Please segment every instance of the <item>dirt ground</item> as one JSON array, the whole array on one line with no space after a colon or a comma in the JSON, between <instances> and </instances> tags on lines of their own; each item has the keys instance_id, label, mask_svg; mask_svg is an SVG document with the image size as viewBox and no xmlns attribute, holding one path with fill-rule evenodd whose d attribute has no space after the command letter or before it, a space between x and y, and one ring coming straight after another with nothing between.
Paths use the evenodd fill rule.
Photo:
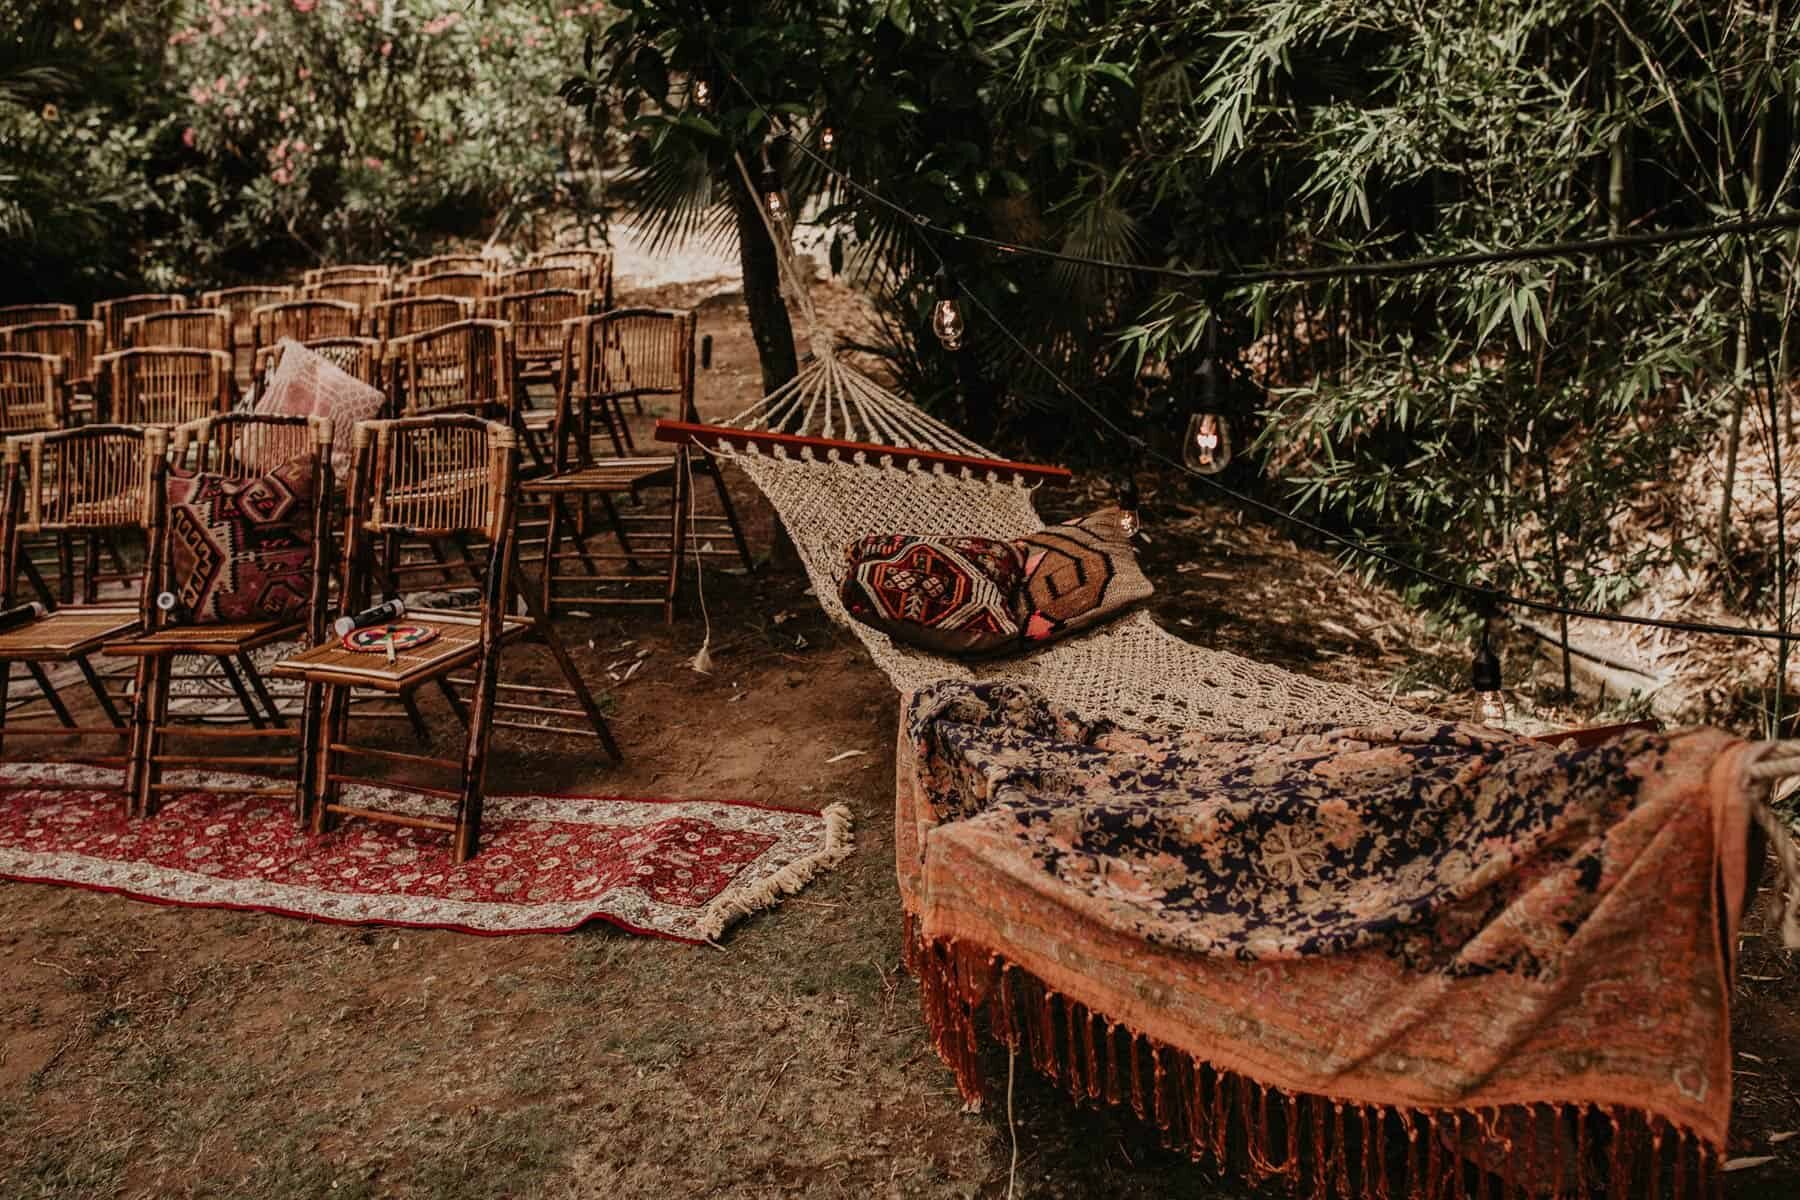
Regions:
<instances>
[{"instance_id":1,"label":"dirt ground","mask_svg":"<svg viewBox=\"0 0 1800 1200\"><path fill-rule=\"evenodd\" d=\"M1016 1135L1018 1196L1239 1197L1248 1190L1165 1151L1129 1117L1082 1107L1021 1072L1010 1133L1005 1109L968 1114L926 1041L914 985L900 969L900 915L892 868L894 694L852 637L825 622L792 555L775 542L771 511L740 478L733 487L765 563L753 577L709 571L704 582L716 670L704 677L686 666L702 635L691 592L672 630L650 610L625 618L564 618L560 627L580 666L599 682L623 643L651 650L638 674L610 691L623 767L556 756L509 735L498 738L491 787L742 798L813 808L841 799L855 814L856 853L797 897L732 929L720 950L637 938L601 926L565 936L482 938L439 932L332 927L270 916L162 907L68 889L0 883L0 1198L53 1197L1004 1197ZM1283 666L1397 694L1420 708L1450 708L1468 653L1407 616L1394 596L1341 575L1329 559L1166 482L1149 481L1147 569L1160 588L1155 612L1171 628ZM1733 1153L1776 1161L1731 1174L1730 1195L1772 1199L1800 1195L1800 1140L1770 1139L1800 1126L1800 968L1755 934L1748 936L1735 1020L1740 1073ZM701 304L701 332L714 335L714 363L699 382L702 414L723 417L754 400L760 382L740 303L727 294ZM645 299L696 304L716 288L693 283ZM1090 496L1045 497L1053 509L1078 511Z\"/></svg>"}]
</instances>

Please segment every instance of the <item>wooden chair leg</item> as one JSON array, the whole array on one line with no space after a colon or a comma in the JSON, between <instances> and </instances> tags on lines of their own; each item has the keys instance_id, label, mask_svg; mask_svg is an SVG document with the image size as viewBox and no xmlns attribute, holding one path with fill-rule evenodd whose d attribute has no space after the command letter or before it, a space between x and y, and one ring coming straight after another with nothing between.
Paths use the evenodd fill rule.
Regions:
<instances>
[{"instance_id":1,"label":"wooden chair leg","mask_svg":"<svg viewBox=\"0 0 1800 1200\"><path fill-rule=\"evenodd\" d=\"M712 478L725 517L741 561L748 572L755 570L749 548L722 472L719 462L710 455L706 455L707 469Z\"/></svg>"},{"instance_id":2,"label":"wooden chair leg","mask_svg":"<svg viewBox=\"0 0 1800 1200\"><path fill-rule=\"evenodd\" d=\"M74 580L72 535L66 531L56 534L58 568L59 572L58 587L58 600L63 605L71 605L74 601Z\"/></svg>"},{"instance_id":3,"label":"wooden chair leg","mask_svg":"<svg viewBox=\"0 0 1800 1200\"><path fill-rule=\"evenodd\" d=\"M545 612L555 612L555 565L561 537L562 505L559 498L551 495L546 520L545 537L540 585L541 606Z\"/></svg>"},{"instance_id":4,"label":"wooden chair leg","mask_svg":"<svg viewBox=\"0 0 1800 1200\"><path fill-rule=\"evenodd\" d=\"M609 757L616 763L623 763L623 758L604 715L551 624L545 611L534 607L532 597L524 588L519 588L519 595L534 623L536 639L546 647L588 718Z\"/></svg>"},{"instance_id":5,"label":"wooden chair leg","mask_svg":"<svg viewBox=\"0 0 1800 1200\"><path fill-rule=\"evenodd\" d=\"M12 664L10 660L0 660L0 755L4 754L4 734L10 703L10 681Z\"/></svg>"},{"instance_id":6,"label":"wooden chair leg","mask_svg":"<svg viewBox=\"0 0 1800 1200\"><path fill-rule=\"evenodd\" d=\"M263 729L266 724L230 657L221 654L216 659L239 702L254 728Z\"/></svg>"},{"instance_id":7,"label":"wooden chair leg","mask_svg":"<svg viewBox=\"0 0 1800 1200\"><path fill-rule=\"evenodd\" d=\"M88 658L84 656L74 660L106 716L115 727L124 728L125 722L106 689L103 680L94 669Z\"/></svg>"},{"instance_id":8,"label":"wooden chair leg","mask_svg":"<svg viewBox=\"0 0 1800 1200\"><path fill-rule=\"evenodd\" d=\"M241 651L237 656L238 664L257 699L266 713L273 728L282 729L286 728L286 722L259 671L247 653Z\"/></svg>"},{"instance_id":9,"label":"wooden chair leg","mask_svg":"<svg viewBox=\"0 0 1800 1200\"><path fill-rule=\"evenodd\" d=\"M347 727L349 688L341 685L323 684L324 694L319 729L319 737L314 774L310 830L315 836L326 832L332 827L332 816L328 806L336 802L339 785L332 780L336 759L332 746L343 742Z\"/></svg>"},{"instance_id":10,"label":"wooden chair leg","mask_svg":"<svg viewBox=\"0 0 1800 1200\"><path fill-rule=\"evenodd\" d=\"M672 491L671 539L669 551L664 613L665 625L674 624L675 605L680 583L680 573L685 554L687 531L688 486L687 473L687 449L684 445L677 453Z\"/></svg>"},{"instance_id":11,"label":"wooden chair leg","mask_svg":"<svg viewBox=\"0 0 1800 1200\"><path fill-rule=\"evenodd\" d=\"M319 781L319 752L322 740L323 697L324 685L310 680L304 684L295 795L295 815L298 826L303 829L311 828Z\"/></svg>"},{"instance_id":12,"label":"wooden chair leg","mask_svg":"<svg viewBox=\"0 0 1800 1200\"><path fill-rule=\"evenodd\" d=\"M399 700L406 713L417 743L423 749L430 749L431 739L429 728L419 708L413 691L406 691L399 694Z\"/></svg>"},{"instance_id":13,"label":"wooden chair leg","mask_svg":"<svg viewBox=\"0 0 1800 1200\"><path fill-rule=\"evenodd\" d=\"M157 761L161 732L167 720L173 661L172 656L141 656L137 665L133 708L132 735L129 745L127 775L127 793L128 815L148 817L154 814L157 796L156 785L161 779L160 765Z\"/></svg>"},{"instance_id":14,"label":"wooden chair leg","mask_svg":"<svg viewBox=\"0 0 1800 1200\"><path fill-rule=\"evenodd\" d=\"M76 723L47 674L37 662L26 660L25 665L55 714L65 727L74 727Z\"/></svg>"},{"instance_id":15,"label":"wooden chair leg","mask_svg":"<svg viewBox=\"0 0 1800 1200\"><path fill-rule=\"evenodd\" d=\"M452 848L452 861L459 864L468 861L478 851L481 819L485 790L485 772L492 727L493 705L497 689L500 648L497 643L485 648L476 672L470 711L464 763Z\"/></svg>"}]
</instances>

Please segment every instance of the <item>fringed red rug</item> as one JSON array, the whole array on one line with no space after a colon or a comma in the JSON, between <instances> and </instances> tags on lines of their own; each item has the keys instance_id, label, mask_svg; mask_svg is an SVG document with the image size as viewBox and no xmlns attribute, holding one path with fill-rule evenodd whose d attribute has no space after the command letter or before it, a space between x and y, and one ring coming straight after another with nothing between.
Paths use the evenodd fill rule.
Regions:
<instances>
[{"instance_id":1,"label":"fringed red rug","mask_svg":"<svg viewBox=\"0 0 1800 1200\"><path fill-rule=\"evenodd\" d=\"M446 834L352 821L317 839L297 829L289 806L269 799L209 794L203 784L232 782L223 774L196 781L195 790L171 794L153 819L133 821L123 817L118 772L93 767L25 764L0 768L0 877L107 891L158 903L261 911L341 923L439 928L479 934L562 933L597 919L640 934L691 942L715 940L738 917L774 904L847 856L852 847L848 811L837 804L820 813L737 802L590 796L490 795L485 802L481 853L460 867L449 863ZM387 792L382 803L400 811L433 803ZM69 783L92 780L89 790L65 790Z\"/></svg>"}]
</instances>

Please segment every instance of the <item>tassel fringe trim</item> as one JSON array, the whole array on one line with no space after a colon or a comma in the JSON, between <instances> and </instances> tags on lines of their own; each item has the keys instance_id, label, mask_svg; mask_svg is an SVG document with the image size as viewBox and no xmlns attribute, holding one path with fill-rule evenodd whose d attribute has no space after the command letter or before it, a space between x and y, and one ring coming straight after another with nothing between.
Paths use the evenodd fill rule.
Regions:
<instances>
[{"instance_id":1,"label":"tassel fringe trim","mask_svg":"<svg viewBox=\"0 0 1800 1200\"><path fill-rule=\"evenodd\" d=\"M820 873L833 868L846 859L854 850L851 813L847 806L840 803L827 806L821 814L825 824L825 844L818 852L790 863L777 872L741 891L733 889L715 899L708 907L700 923L699 935L708 942L716 942L729 926L744 916L778 905L784 897L798 893Z\"/></svg>"}]
</instances>

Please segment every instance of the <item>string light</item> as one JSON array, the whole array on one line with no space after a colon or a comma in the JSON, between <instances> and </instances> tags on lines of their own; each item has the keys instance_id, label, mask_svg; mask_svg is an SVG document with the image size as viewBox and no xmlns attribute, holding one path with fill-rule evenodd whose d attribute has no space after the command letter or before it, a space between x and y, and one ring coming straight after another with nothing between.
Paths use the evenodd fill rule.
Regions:
<instances>
[{"instance_id":1,"label":"string light","mask_svg":"<svg viewBox=\"0 0 1800 1200\"><path fill-rule=\"evenodd\" d=\"M837 136L833 127L827 125L821 129L819 140L820 148L824 153L831 154L835 148Z\"/></svg>"},{"instance_id":2,"label":"string light","mask_svg":"<svg viewBox=\"0 0 1800 1200\"><path fill-rule=\"evenodd\" d=\"M931 318L932 329L946 350L954 352L961 348L966 326L959 302L959 289L947 268L941 267L934 274L933 279L935 300Z\"/></svg>"},{"instance_id":3,"label":"string light","mask_svg":"<svg viewBox=\"0 0 1800 1200\"><path fill-rule=\"evenodd\" d=\"M1474 693L1473 720L1478 724L1504 730L1507 712L1502 689L1501 666L1498 656L1492 647L1489 635L1489 621L1484 618L1479 644L1472 662L1471 683Z\"/></svg>"},{"instance_id":4,"label":"string light","mask_svg":"<svg viewBox=\"0 0 1800 1200\"><path fill-rule=\"evenodd\" d=\"M1118 505L1120 511L1119 526L1127 541L1135 538L1141 530L1140 499L1134 477L1127 476L1119 488Z\"/></svg>"},{"instance_id":5,"label":"string light","mask_svg":"<svg viewBox=\"0 0 1800 1200\"><path fill-rule=\"evenodd\" d=\"M693 80L691 91L692 98L697 106L703 109L711 108L711 89L709 83L705 78Z\"/></svg>"},{"instance_id":6,"label":"string light","mask_svg":"<svg viewBox=\"0 0 1800 1200\"><path fill-rule=\"evenodd\" d=\"M1183 445L1183 460L1190 469L1205 475L1219 474L1229 464L1232 454L1229 424L1223 416L1214 412L1196 412L1190 416Z\"/></svg>"},{"instance_id":7,"label":"string light","mask_svg":"<svg viewBox=\"0 0 1800 1200\"><path fill-rule=\"evenodd\" d=\"M773 221L786 226L790 215L790 206L778 172L772 166L766 166L761 170L760 187L767 212Z\"/></svg>"}]
</instances>

